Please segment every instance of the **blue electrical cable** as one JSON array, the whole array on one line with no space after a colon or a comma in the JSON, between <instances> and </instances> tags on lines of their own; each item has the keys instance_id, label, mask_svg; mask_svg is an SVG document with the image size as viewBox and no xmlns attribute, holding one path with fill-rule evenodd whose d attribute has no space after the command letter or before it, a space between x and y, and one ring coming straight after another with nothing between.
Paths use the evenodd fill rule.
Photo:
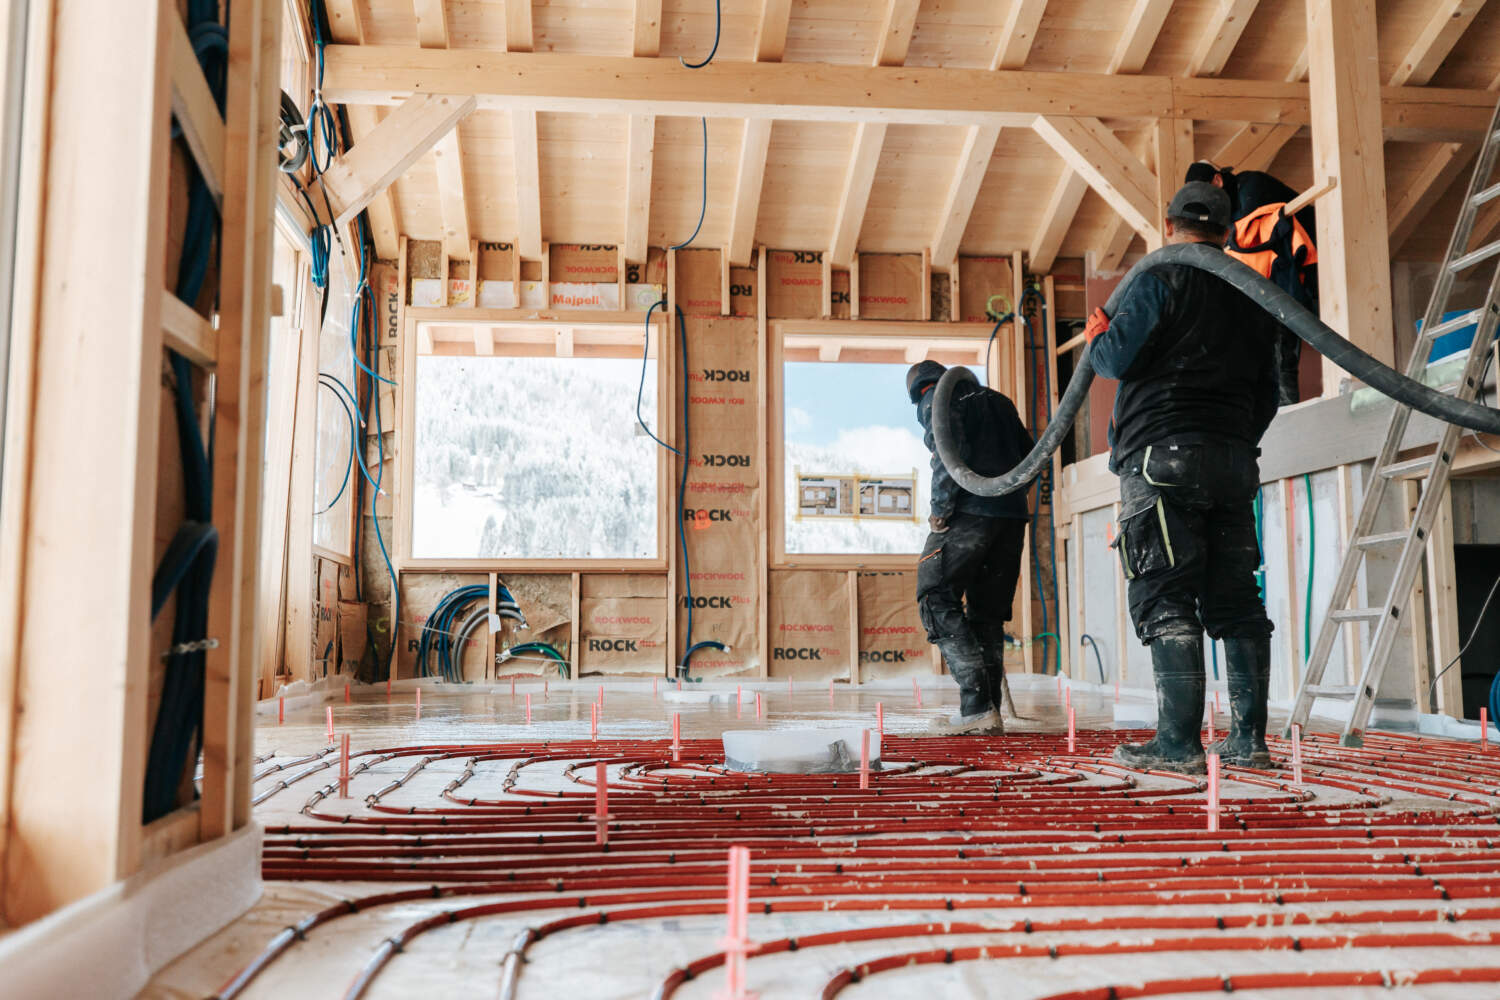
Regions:
<instances>
[{"instance_id":1,"label":"blue electrical cable","mask_svg":"<svg viewBox=\"0 0 1500 1000\"><path fill-rule=\"evenodd\" d=\"M712 47L708 55L703 61L696 63L690 63L681 57L679 59L683 66L692 69L698 69L707 66L715 57L720 40L722 25L722 19L721 0L715 0L715 33Z\"/></svg>"},{"instance_id":2,"label":"blue electrical cable","mask_svg":"<svg viewBox=\"0 0 1500 1000\"><path fill-rule=\"evenodd\" d=\"M700 215L697 225L692 233L686 241L673 245L667 249L673 250L682 249L691 245L701 230L706 213L707 180L708 166L708 143L706 117L700 118L702 130L702 161L701 184Z\"/></svg>"},{"instance_id":3,"label":"blue electrical cable","mask_svg":"<svg viewBox=\"0 0 1500 1000\"><path fill-rule=\"evenodd\" d=\"M1086 633L1080 633L1080 645L1087 643L1093 650L1095 656L1101 685L1106 683L1106 675L1102 663L1102 658L1097 643L1092 636Z\"/></svg>"},{"instance_id":4,"label":"blue electrical cable","mask_svg":"<svg viewBox=\"0 0 1500 1000\"><path fill-rule=\"evenodd\" d=\"M684 458L684 453L668 444L654 434L651 429L645 422L641 411L643 399L644 386L648 364L651 329L651 317L658 308L666 310L667 304L664 299L650 305L646 316L641 373L636 409L637 420L639 425L654 442L676 455Z\"/></svg>"}]
</instances>

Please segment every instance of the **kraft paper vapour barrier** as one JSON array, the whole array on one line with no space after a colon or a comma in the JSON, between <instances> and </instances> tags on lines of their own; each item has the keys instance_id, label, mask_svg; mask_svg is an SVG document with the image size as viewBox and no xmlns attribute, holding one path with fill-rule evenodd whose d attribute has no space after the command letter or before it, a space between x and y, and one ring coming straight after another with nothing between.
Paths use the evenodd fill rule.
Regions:
<instances>
[{"instance_id":1,"label":"kraft paper vapour barrier","mask_svg":"<svg viewBox=\"0 0 1500 1000\"><path fill-rule=\"evenodd\" d=\"M859 317L865 319L922 320L922 299L924 289L922 256L918 254L861 254L857 260L860 272Z\"/></svg>"},{"instance_id":2,"label":"kraft paper vapour barrier","mask_svg":"<svg viewBox=\"0 0 1500 1000\"><path fill-rule=\"evenodd\" d=\"M619 260L617 247L604 245L551 244L549 248L549 262L548 281L554 284L590 284L617 283L619 275Z\"/></svg>"},{"instance_id":3,"label":"kraft paper vapour barrier","mask_svg":"<svg viewBox=\"0 0 1500 1000\"><path fill-rule=\"evenodd\" d=\"M1013 272L1011 259L1002 257L960 257L958 261L960 305L960 319L965 322L987 322L986 305L990 295L1003 294L1008 301L1014 298Z\"/></svg>"},{"instance_id":4,"label":"kraft paper vapour barrier","mask_svg":"<svg viewBox=\"0 0 1500 1000\"><path fill-rule=\"evenodd\" d=\"M580 674L601 673L664 674L666 667L667 612L665 576L654 574L581 575L579 670Z\"/></svg>"},{"instance_id":5,"label":"kraft paper vapour barrier","mask_svg":"<svg viewBox=\"0 0 1500 1000\"><path fill-rule=\"evenodd\" d=\"M916 602L916 572L912 571L860 572L857 582L858 586L860 681L905 677L932 672L931 648L920 620Z\"/></svg>"},{"instance_id":6,"label":"kraft paper vapour barrier","mask_svg":"<svg viewBox=\"0 0 1500 1000\"><path fill-rule=\"evenodd\" d=\"M757 444L757 321L744 318L688 318L688 410L692 440L683 514L691 576L678 575L679 651L686 650L687 590L691 583L695 642L713 638L732 647L728 654L709 649L693 658L693 671L706 675L755 670L759 591L758 560L762 527L759 518L759 460ZM716 253L713 268L682 269L679 257L678 295L697 297L702 290L683 284L684 274L719 287Z\"/></svg>"},{"instance_id":7,"label":"kraft paper vapour barrier","mask_svg":"<svg viewBox=\"0 0 1500 1000\"><path fill-rule=\"evenodd\" d=\"M772 677L789 677L801 680L847 680L851 677L849 627L850 606L847 573L843 571L788 570L771 572L769 576L769 672Z\"/></svg>"},{"instance_id":8,"label":"kraft paper vapour barrier","mask_svg":"<svg viewBox=\"0 0 1500 1000\"><path fill-rule=\"evenodd\" d=\"M808 251L772 250L767 253L766 314L769 319L817 318L821 315L823 297L822 280L822 251Z\"/></svg>"},{"instance_id":9,"label":"kraft paper vapour barrier","mask_svg":"<svg viewBox=\"0 0 1500 1000\"><path fill-rule=\"evenodd\" d=\"M677 303L688 317L703 317L718 316L723 312L720 250L715 249L689 250L679 250L676 255L676 281Z\"/></svg>"}]
</instances>

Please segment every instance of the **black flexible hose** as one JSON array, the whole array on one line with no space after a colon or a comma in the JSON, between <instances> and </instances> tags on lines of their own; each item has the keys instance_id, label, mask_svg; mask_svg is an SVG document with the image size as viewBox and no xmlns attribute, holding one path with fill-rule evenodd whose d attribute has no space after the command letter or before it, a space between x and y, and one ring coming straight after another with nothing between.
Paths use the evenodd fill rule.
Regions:
<instances>
[{"instance_id":1,"label":"black flexible hose","mask_svg":"<svg viewBox=\"0 0 1500 1000\"><path fill-rule=\"evenodd\" d=\"M1166 264L1177 264L1201 269L1227 282L1339 367L1394 400L1444 422L1487 433L1500 435L1500 410L1446 395L1382 364L1330 328L1284 291L1244 264L1208 244L1189 243L1166 246L1145 256L1129 270L1103 307L1110 315L1130 284L1143 269ZM937 451L955 482L967 492L982 496L1004 495L1023 489L1038 475L1071 427L1094 379L1090 350L1086 347L1055 413L1031 452L1014 468L1001 476L985 477L968 468L956 450L949 421L953 391L960 383L976 381L972 372L963 367L951 367L939 381L934 391L932 426Z\"/></svg>"}]
</instances>

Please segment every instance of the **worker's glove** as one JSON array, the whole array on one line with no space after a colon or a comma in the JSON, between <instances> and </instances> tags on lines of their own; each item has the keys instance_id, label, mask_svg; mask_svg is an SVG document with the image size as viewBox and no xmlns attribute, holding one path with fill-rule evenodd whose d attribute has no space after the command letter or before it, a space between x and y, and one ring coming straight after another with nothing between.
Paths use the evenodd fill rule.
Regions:
<instances>
[{"instance_id":1,"label":"worker's glove","mask_svg":"<svg viewBox=\"0 0 1500 1000\"><path fill-rule=\"evenodd\" d=\"M946 533L949 529L949 525L946 517L934 516L929 517L929 523L931 531L938 534Z\"/></svg>"},{"instance_id":2,"label":"worker's glove","mask_svg":"<svg viewBox=\"0 0 1500 1000\"><path fill-rule=\"evenodd\" d=\"M1099 336L1109 330L1110 319L1101 308L1095 307L1088 320L1084 331L1087 342L1091 343Z\"/></svg>"}]
</instances>

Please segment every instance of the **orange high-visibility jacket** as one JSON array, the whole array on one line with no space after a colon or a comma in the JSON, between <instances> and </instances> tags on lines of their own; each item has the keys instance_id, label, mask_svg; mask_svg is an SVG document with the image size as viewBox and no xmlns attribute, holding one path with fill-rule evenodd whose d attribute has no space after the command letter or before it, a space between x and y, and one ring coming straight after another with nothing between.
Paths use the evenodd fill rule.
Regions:
<instances>
[{"instance_id":1,"label":"orange high-visibility jacket","mask_svg":"<svg viewBox=\"0 0 1500 1000\"><path fill-rule=\"evenodd\" d=\"M1236 222L1234 240L1226 252L1252 268L1265 277L1270 278L1275 254L1269 243L1276 227L1282 218L1281 210L1286 203L1274 203L1261 206ZM1294 256L1305 250L1299 266L1307 267L1318 263L1315 246L1302 225L1294 216L1289 219L1293 227L1291 243ZM1247 248L1238 251L1234 247Z\"/></svg>"}]
</instances>

